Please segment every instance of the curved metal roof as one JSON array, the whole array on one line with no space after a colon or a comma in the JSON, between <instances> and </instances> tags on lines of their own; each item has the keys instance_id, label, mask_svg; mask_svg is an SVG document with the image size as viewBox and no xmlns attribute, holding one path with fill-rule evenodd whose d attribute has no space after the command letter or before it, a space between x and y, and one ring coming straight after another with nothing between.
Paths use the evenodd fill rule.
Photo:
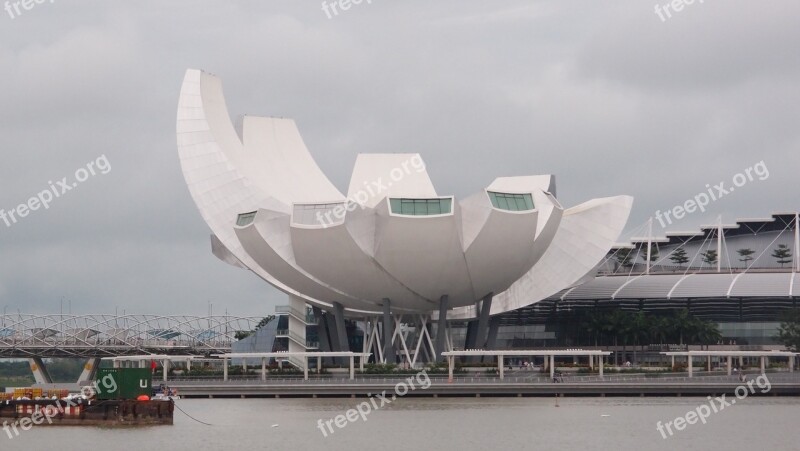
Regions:
<instances>
[{"instance_id":1,"label":"curved metal roof","mask_svg":"<svg viewBox=\"0 0 800 451\"><path fill-rule=\"evenodd\" d=\"M558 293L548 298L548 300L657 299L714 298L764 297L793 297L800 296L800 273L785 272L727 273L656 274L629 276L606 276L598 277L586 283Z\"/></svg>"}]
</instances>

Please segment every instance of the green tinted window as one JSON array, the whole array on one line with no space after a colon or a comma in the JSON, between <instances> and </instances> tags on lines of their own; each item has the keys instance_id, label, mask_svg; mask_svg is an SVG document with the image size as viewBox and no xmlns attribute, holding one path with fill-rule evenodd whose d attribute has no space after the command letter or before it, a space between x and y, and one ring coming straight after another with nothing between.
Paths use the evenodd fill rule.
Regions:
<instances>
[{"instance_id":1,"label":"green tinted window","mask_svg":"<svg viewBox=\"0 0 800 451\"><path fill-rule=\"evenodd\" d=\"M489 197L492 204L495 208L511 211L524 211L533 210L534 206L531 194L514 194L506 193L488 192Z\"/></svg>"},{"instance_id":2,"label":"green tinted window","mask_svg":"<svg viewBox=\"0 0 800 451\"><path fill-rule=\"evenodd\" d=\"M238 215L237 220L237 226L244 226L248 225L253 222L256 212L248 212L250 213L245 213Z\"/></svg>"},{"instance_id":3,"label":"green tinted window","mask_svg":"<svg viewBox=\"0 0 800 451\"><path fill-rule=\"evenodd\" d=\"M452 205L451 199L390 199L390 206L392 213L397 214L417 216L423 216L445 214L450 214Z\"/></svg>"}]
</instances>

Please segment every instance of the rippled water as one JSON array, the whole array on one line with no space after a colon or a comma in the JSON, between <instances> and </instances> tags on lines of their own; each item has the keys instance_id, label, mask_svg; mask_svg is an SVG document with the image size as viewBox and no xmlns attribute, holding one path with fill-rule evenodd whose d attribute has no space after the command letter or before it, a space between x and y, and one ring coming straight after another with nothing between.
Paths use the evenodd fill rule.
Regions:
<instances>
[{"instance_id":1,"label":"rippled water","mask_svg":"<svg viewBox=\"0 0 800 451\"><path fill-rule=\"evenodd\" d=\"M328 420L356 406L365 399L249 399L179 400L178 406L192 416L213 426L202 425L176 409L175 426L118 429L62 427L35 427L13 439L0 434L0 449L51 450L210 450L233 449L304 450L355 450L374 445L381 450L537 450L705 450L717 448L727 451L751 450L800 450L800 398L782 397L747 398L709 417L707 424L690 425L665 440L656 428L656 423L669 421L708 401L702 397L662 398L560 398L557 406L554 398L403 398L367 415L367 421L357 420L325 437L317 427L319 419Z\"/></svg>"}]
</instances>

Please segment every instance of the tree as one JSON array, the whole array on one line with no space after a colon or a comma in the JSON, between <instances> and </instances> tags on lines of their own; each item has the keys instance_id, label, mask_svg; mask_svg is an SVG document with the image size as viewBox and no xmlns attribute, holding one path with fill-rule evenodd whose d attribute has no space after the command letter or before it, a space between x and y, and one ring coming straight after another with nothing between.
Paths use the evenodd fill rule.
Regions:
<instances>
[{"instance_id":1,"label":"tree","mask_svg":"<svg viewBox=\"0 0 800 451\"><path fill-rule=\"evenodd\" d=\"M711 266L717 263L718 255L717 251L715 250L709 250L706 252L700 254L703 256L703 262L707 263L710 267Z\"/></svg>"},{"instance_id":2,"label":"tree","mask_svg":"<svg viewBox=\"0 0 800 451\"><path fill-rule=\"evenodd\" d=\"M798 352L800 349L800 309L795 309L785 312L779 325L777 338L789 349L794 352Z\"/></svg>"},{"instance_id":3,"label":"tree","mask_svg":"<svg viewBox=\"0 0 800 451\"><path fill-rule=\"evenodd\" d=\"M747 267L747 262L754 259L750 256L755 253L755 251L751 249L747 248L745 248L737 250L737 252L741 258L738 260L743 262L744 267Z\"/></svg>"},{"instance_id":4,"label":"tree","mask_svg":"<svg viewBox=\"0 0 800 451\"><path fill-rule=\"evenodd\" d=\"M252 331L237 331L234 333L234 337L236 340L240 340L244 339L248 337L266 325L276 317L274 315L270 315L263 318L256 326Z\"/></svg>"},{"instance_id":5,"label":"tree","mask_svg":"<svg viewBox=\"0 0 800 451\"><path fill-rule=\"evenodd\" d=\"M792 255L787 245L783 244L779 244L772 254L771 254L781 266L782 269L785 263L789 263L793 260L790 258Z\"/></svg>"},{"instance_id":6,"label":"tree","mask_svg":"<svg viewBox=\"0 0 800 451\"><path fill-rule=\"evenodd\" d=\"M650 261L653 262L657 261L659 257L659 251L657 247L651 245L650 254ZM646 246L642 246L641 253L641 258L646 261L647 261L647 248Z\"/></svg>"},{"instance_id":7,"label":"tree","mask_svg":"<svg viewBox=\"0 0 800 451\"><path fill-rule=\"evenodd\" d=\"M616 258L618 263L623 267L629 267L633 265L631 261L633 256L633 249L620 249L617 253Z\"/></svg>"},{"instance_id":8,"label":"tree","mask_svg":"<svg viewBox=\"0 0 800 451\"><path fill-rule=\"evenodd\" d=\"M681 266L686 263L689 262L689 258L687 257L686 252L683 248L678 248L672 253L670 257L669 257L671 261L679 266Z\"/></svg>"}]
</instances>

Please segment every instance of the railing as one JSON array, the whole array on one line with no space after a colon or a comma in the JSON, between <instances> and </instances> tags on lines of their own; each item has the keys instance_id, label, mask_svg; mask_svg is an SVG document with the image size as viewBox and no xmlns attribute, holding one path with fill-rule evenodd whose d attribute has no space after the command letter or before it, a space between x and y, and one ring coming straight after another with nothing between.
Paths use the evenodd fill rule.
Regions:
<instances>
[{"instance_id":1,"label":"railing","mask_svg":"<svg viewBox=\"0 0 800 451\"><path fill-rule=\"evenodd\" d=\"M307 312L302 312L296 309L289 305L281 305L275 307L276 313L282 313L289 314L293 316L297 319L306 323L307 324L315 324L316 322L315 318L313 313Z\"/></svg>"},{"instance_id":2,"label":"railing","mask_svg":"<svg viewBox=\"0 0 800 451\"><path fill-rule=\"evenodd\" d=\"M319 342L308 340L303 337L299 334L288 329L278 329L276 332L276 337L287 337L291 339L297 343L303 345L308 349L318 349L319 345Z\"/></svg>"},{"instance_id":3,"label":"railing","mask_svg":"<svg viewBox=\"0 0 800 451\"><path fill-rule=\"evenodd\" d=\"M742 384L738 375L729 376L725 375L695 374L693 378L677 373L670 373L656 377L633 374L607 374L602 377L598 375L563 375L558 383L569 384L601 383L605 384L630 383L666 384L671 383L687 384L724 383ZM327 383L344 384L393 384L399 381L407 380L410 375L387 376L383 375L358 375L352 380L345 374L335 374L319 375L310 370L308 381L302 374L295 376L272 376L267 373L267 381L272 384L323 384ZM495 375L487 375L471 376L457 375L453 377L452 383L471 384L539 384L547 385L555 383L548 375L537 374L528 376L507 376L502 379ZM771 383L791 382L795 383L800 381L800 373L791 373L787 371L767 371L767 375ZM194 376L170 377L169 381L186 382L224 382L221 374L212 376ZM256 370L253 375L241 376L229 376L228 382L261 382L260 370ZM433 384L450 384L447 374L432 374L428 376ZM760 371L745 373L750 378L760 375Z\"/></svg>"}]
</instances>

